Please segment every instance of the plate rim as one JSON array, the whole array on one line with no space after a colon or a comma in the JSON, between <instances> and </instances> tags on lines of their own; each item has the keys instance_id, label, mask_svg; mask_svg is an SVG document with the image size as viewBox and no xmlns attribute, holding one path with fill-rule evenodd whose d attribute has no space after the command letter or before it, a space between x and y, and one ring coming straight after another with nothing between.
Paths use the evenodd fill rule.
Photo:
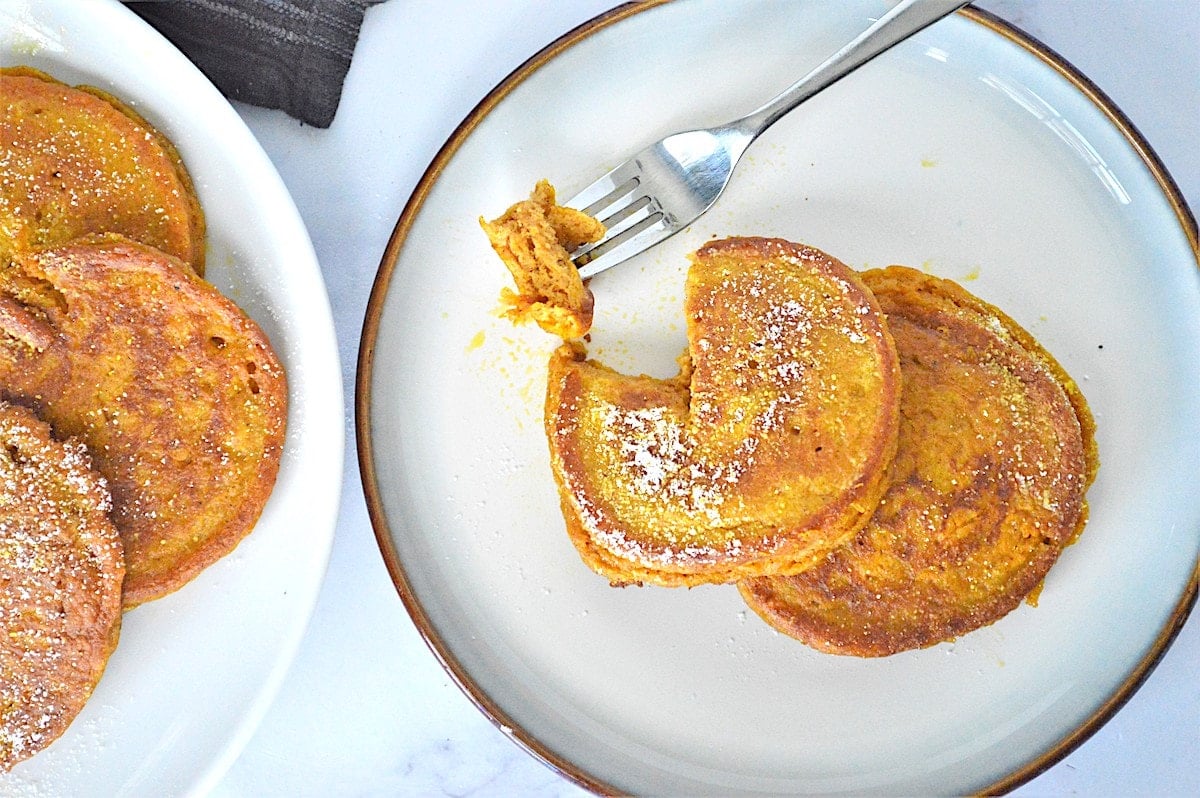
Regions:
<instances>
[{"instance_id":1,"label":"plate rim","mask_svg":"<svg viewBox=\"0 0 1200 798\"><path fill-rule=\"evenodd\" d=\"M369 519L391 580L419 634L445 672L472 703L497 729L536 759L566 779L594 793L617 796L621 791L559 754L509 716L476 681L456 657L423 608L394 546L375 466L371 421L374 351L385 304L399 255L428 195L457 151L496 107L523 82L563 52L599 32L643 12L665 5L673 0L630 0L594 17L559 36L519 65L482 98L447 137L414 187L387 242L369 294L357 355L354 402L356 447L361 481ZM1142 133L1108 95L1059 53L1013 24L988 11L968 5L956 13L1022 49L1065 79L1110 121L1142 161L1172 209L1200 270L1200 240L1196 219L1173 177ZM1104 726L1133 696L1157 666L1185 624L1200 595L1200 557L1182 593L1151 646L1107 699L1091 714L1058 741L1009 774L977 791L980 795L1008 793L1054 766Z\"/></svg>"}]
</instances>

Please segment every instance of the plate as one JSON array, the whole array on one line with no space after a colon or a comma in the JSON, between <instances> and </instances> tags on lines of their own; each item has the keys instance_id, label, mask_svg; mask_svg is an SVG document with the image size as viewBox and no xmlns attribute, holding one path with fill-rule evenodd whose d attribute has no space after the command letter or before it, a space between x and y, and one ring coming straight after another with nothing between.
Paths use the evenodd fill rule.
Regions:
<instances>
[{"instance_id":1,"label":"plate","mask_svg":"<svg viewBox=\"0 0 1200 798\"><path fill-rule=\"evenodd\" d=\"M324 575L336 519L344 450L343 401L332 319L316 258L302 222L277 172L231 106L180 52L119 3L64 0L0 0L0 65L28 64L67 82L95 85L125 100L175 142L192 175L208 221L207 278L240 305L264 329L284 363L289 381L288 431L277 484L255 530L234 551L177 592L126 613L119 644L90 702L61 739L0 779L0 793L20 795L176 795L204 793L234 760L269 704L298 646Z\"/></svg>"},{"instance_id":2,"label":"plate","mask_svg":"<svg viewBox=\"0 0 1200 798\"><path fill-rule=\"evenodd\" d=\"M397 590L436 656L482 711L529 752L591 790L635 794L954 794L1012 788L1052 764L1096 730L1136 689L1185 620L1196 595L1200 521L1200 286L1195 221L1150 149L1112 104L1074 70L1023 34L976 10L940 22L791 113L754 144L719 204L679 236L592 281L597 306L590 351L619 370L669 376L685 343L682 296L687 253L716 235L774 235L812 244L859 268L905 263L956 280L1030 329L1079 382L1097 418L1102 467L1090 492L1091 522L1050 573L1038 602L954 642L874 661L823 655L771 630L743 605L733 587L614 589L582 564L564 532L540 421L546 359L557 342L535 328L514 328L495 314L506 275L475 220L499 214L545 176L567 197L642 146L671 132L725 121L748 111L856 34L886 6L874 0L837 3L681 0L622 7L552 43L487 96L438 153L401 216L381 264L365 319L356 397L359 453L368 507Z\"/></svg>"}]
</instances>

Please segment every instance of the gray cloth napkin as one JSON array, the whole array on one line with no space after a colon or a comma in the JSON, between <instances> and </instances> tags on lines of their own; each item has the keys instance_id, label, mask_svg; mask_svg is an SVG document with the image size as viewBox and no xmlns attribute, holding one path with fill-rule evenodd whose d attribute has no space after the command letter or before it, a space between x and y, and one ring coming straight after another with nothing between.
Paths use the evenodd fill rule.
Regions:
<instances>
[{"instance_id":1,"label":"gray cloth napkin","mask_svg":"<svg viewBox=\"0 0 1200 798\"><path fill-rule=\"evenodd\" d=\"M228 98L259 106L282 110L301 121L319 127L328 127L334 118L366 8L379 0L127 0L127 5L185 53Z\"/></svg>"}]
</instances>

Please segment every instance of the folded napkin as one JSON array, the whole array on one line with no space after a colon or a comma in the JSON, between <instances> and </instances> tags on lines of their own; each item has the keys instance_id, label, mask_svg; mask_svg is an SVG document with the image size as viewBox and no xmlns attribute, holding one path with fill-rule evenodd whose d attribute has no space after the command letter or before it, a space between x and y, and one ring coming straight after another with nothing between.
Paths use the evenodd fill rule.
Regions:
<instances>
[{"instance_id":1,"label":"folded napkin","mask_svg":"<svg viewBox=\"0 0 1200 798\"><path fill-rule=\"evenodd\" d=\"M282 110L305 123L324 128L332 123L366 8L379 0L127 0L128 7L160 31L195 63L227 97L254 105Z\"/></svg>"}]
</instances>

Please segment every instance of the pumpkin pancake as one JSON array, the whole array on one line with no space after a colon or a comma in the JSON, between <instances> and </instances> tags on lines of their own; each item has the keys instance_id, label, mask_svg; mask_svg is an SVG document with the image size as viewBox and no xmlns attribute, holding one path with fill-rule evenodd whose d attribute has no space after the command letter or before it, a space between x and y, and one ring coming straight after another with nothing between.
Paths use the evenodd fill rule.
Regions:
<instances>
[{"instance_id":1,"label":"pumpkin pancake","mask_svg":"<svg viewBox=\"0 0 1200 798\"><path fill-rule=\"evenodd\" d=\"M603 237L605 229L601 223L580 211L556 205L555 189L548 181L540 180L528 199L514 204L500 217L491 221L479 220L493 248L511 272L518 291L502 288L501 297L505 317L516 323L534 322L547 332L567 339L583 336L591 326L593 314L593 297L570 258L570 252L583 244L596 241Z\"/></svg>"},{"instance_id":2,"label":"pumpkin pancake","mask_svg":"<svg viewBox=\"0 0 1200 798\"><path fill-rule=\"evenodd\" d=\"M204 218L189 176L173 144L125 104L95 88L68 86L41 72L25 67L0 68L0 270L23 252L62 245L87 234L115 232L175 255L202 273L204 261Z\"/></svg>"},{"instance_id":3,"label":"pumpkin pancake","mask_svg":"<svg viewBox=\"0 0 1200 798\"><path fill-rule=\"evenodd\" d=\"M852 270L820 251L777 239L734 238L710 243L693 255L685 289L689 347L678 377L666 380L623 375L588 359L579 344L560 347L550 362L545 421L553 468L570 537L588 565L615 584L646 582L669 586L732 581L746 576L792 572L808 566L853 535L873 513L897 442L899 374L895 350L875 301Z\"/></svg>"},{"instance_id":4,"label":"pumpkin pancake","mask_svg":"<svg viewBox=\"0 0 1200 798\"><path fill-rule=\"evenodd\" d=\"M34 404L60 433L77 437L91 450L97 470L107 478L113 495L113 519L123 538L127 562L124 604L129 607L175 590L235 546L253 527L274 485L283 442L287 409L285 375L263 332L238 307L176 258L119 237L108 235L27 256L22 261L29 279L41 283L41 292L58 298L46 308L25 309L30 321L17 327L49 330L54 344L43 348L41 371L49 377L41 387L10 371L0 371L0 385L23 387L21 398ZM12 336L0 340L11 352L0 359L0 369L10 369L26 360L39 361L29 345Z\"/></svg>"},{"instance_id":5,"label":"pumpkin pancake","mask_svg":"<svg viewBox=\"0 0 1200 798\"><path fill-rule=\"evenodd\" d=\"M0 397L22 397L35 404L39 403L47 396L60 396L70 375L64 343L47 322L43 315L0 293L0 375L4 376L0 388ZM22 277L23 282L34 284L32 280ZM3 285L11 288L11 282Z\"/></svg>"},{"instance_id":6,"label":"pumpkin pancake","mask_svg":"<svg viewBox=\"0 0 1200 798\"><path fill-rule=\"evenodd\" d=\"M49 426L24 407L0 402L0 609L5 634L0 649L0 770L7 770L51 744L66 730L93 692L119 637L124 566L120 537L107 515L111 502L104 480L91 469L87 452L81 443L55 441Z\"/></svg>"},{"instance_id":7,"label":"pumpkin pancake","mask_svg":"<svg viewBox=\"0 0 1200 798\"><path fill-rule=\"evenodd\" d=\"M776 628L822 651L860 656L883 656L944 641L991 623L1014 609L1036 588L1064 548L1081 529L1086 517L1085 493L1098 467L1093 421L1081 392L1059 364L1013 320L952 282L901 267L866 272L863 277L884 310L901 359L900 437L890 485L871 521L850 544L833 552L818 567L790 576L747 580L738 585L748 605Z\"/></svg>"}]
</instances>

